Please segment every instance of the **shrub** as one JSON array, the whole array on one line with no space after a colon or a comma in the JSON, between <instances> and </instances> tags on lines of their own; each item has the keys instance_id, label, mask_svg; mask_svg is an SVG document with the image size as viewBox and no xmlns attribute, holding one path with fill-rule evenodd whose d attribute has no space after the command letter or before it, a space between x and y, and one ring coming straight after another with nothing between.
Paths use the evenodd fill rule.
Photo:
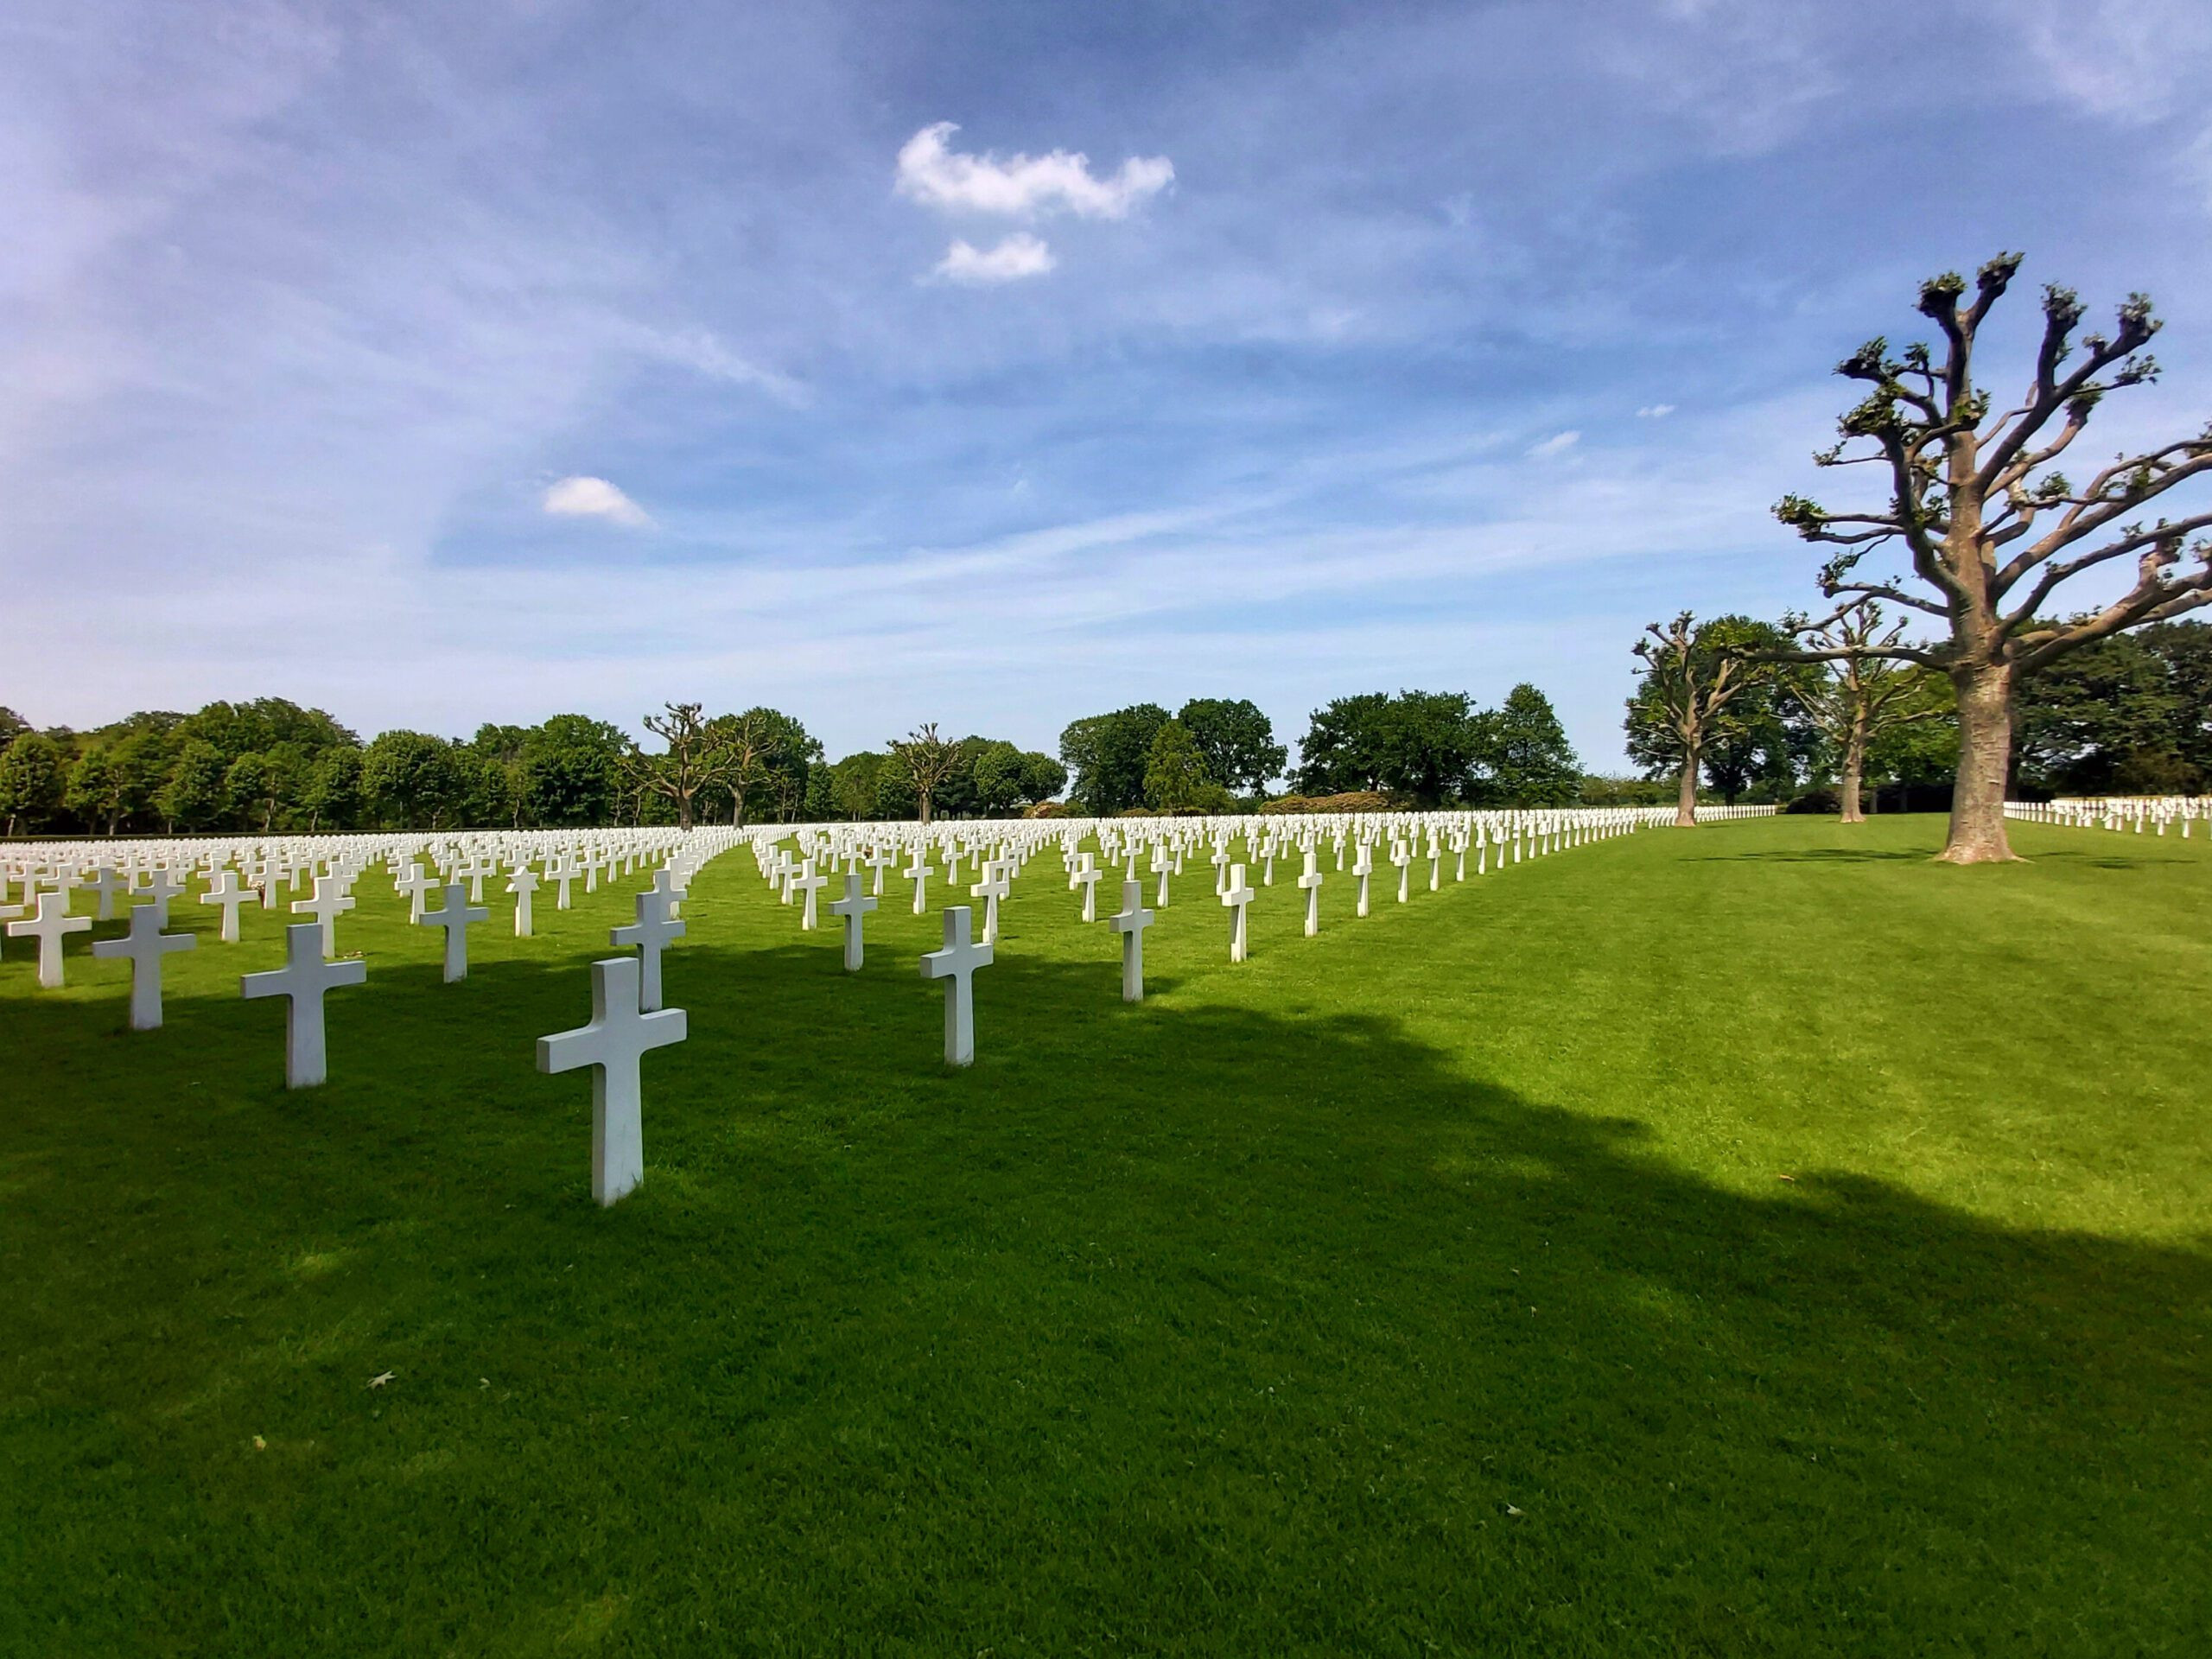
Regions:
<instances>
[{"instance_id":1,"label":"shrub","mask_svg":"<svg viewBox=\"0 0 2212 1659\"><path fill-rule=\"evenodd\" d=\"M1840 797L1833 788L1819 787L1802 791L1789 801L1784 810L1789 814L1835 814L1840 811Z\"/></svg>"},{"instance_id":2,"label":"shrub","mask_svg":"<svg viewBox=\"0 0 2212 1659\"><path fill-rule=\"evenodd\" d=\"M1290 795L1266 802L1259 810L1263 814L1276 815L1369 812L1388 810L1389 803L1380 791L1358 791L1320 797Z\"/></svg>"}]
</instances>

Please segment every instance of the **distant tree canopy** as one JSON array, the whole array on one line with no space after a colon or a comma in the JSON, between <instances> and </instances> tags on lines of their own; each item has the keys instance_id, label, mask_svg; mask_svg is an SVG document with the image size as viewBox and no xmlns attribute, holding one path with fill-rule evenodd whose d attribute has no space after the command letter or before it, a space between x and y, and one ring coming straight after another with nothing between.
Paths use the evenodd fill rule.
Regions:
<instances>
[{"instance_id":1,"label":"distant tree canopy","mask_svg":"<svg viewBox=\"0 0 2212 1659\"><path fill-rule=\"evenodd\" d=\"M2212 793L2212 623L2189 621L2153 625L2099 640L2021 677L2016 692L2019 784L2037 792L2066 795Z\"/></svg>"},{"instance_id":2,"label":"distant tree canopy","mask_svg":"<svg viewBox=\"0 0 2212 1659\"><path fill-rule=\"evenodd\" d=\"M1294 780L1301 793L1316 796L1376 790L1418 806L1544 806L1572 804L1581 788L1581 769L1549 700L1535 686L1522 683L1496 711L1478 709L1465 694L1409 691L1366 694L1335 700L1313 715Z\"/></svg>"}]
</instances>

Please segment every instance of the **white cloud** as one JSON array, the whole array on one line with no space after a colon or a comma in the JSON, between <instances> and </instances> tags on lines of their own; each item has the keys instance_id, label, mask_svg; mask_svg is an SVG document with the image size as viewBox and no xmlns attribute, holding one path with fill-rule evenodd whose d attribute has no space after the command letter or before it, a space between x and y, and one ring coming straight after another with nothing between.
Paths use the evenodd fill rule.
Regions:
<instances>
[{"instance_id":1,"label":"white cloud","mask_svg":"<svg viewBox=\"0 0 2212 1659\"><path fill-rule=\"evenodd\" d=\"M1545 458L1560 454L1579 442L1580 436L1579 430L1568 429L1532 445L1526 453L1532 458Z\"/></svg>"},{"instance_id":2,"label":"white cloud","mask_svg":"<svg viewBox=\"0 0 2212 1659\"><path fill-rule=\"evenodd\" d=\"M1635 412L1638 418L1655 419L1663 418L1675 411L1676 405L1666 403L1659 403L1639 407Z\"/></svg>"},{"instance_id":3,"label":"white cloud","mask_svg":"<svg viewBox=\"0 0 2212 1659\"><path fill-rule=\"evenodd\" d=\"M971 285L994 285L1046 274L1058 264L1047 244L1027 232L1015 232L988 251L979 250L963 239L956 239L931 274L944 280Z\"/></svg>"},{"instance_id":4,"label":"white cloud","mask_svg":"<svg viewBox=\"0 0 2212 1659\"><path fill-rule=\"evenodd\" d=\"M951 152L945 141L959 129L956 123L942 122L923 128L899 151L897 191L923 204L947 211L991 213L1027 218L1058 209L1086 218L1122 219L1136 205L1166 188L1174 176L1172 164L1165 156L1127 158L1115 175L1094 177L1085 155L1057 149L1039 157L1016 154L1002 160L988 152L981 156Z\"/></svg>"},{"instance_id":5,"label":"white cloud","mask_svg":"<svg viewBox=\"0 0 2212 1659\"><path fill-rule=\"evenodd\" d=\"M543 499L543 511L554 516L597 518L624 526L636 528L649 526L653 521L627 494L607 480L596 477L579 475L561 479L547 488Z\"/></svg>"}]
</instances>

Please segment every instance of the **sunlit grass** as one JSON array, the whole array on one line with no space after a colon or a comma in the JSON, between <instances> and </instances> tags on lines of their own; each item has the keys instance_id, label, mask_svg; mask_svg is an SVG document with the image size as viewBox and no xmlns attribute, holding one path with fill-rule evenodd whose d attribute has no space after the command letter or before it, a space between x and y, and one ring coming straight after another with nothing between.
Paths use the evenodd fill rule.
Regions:
<instances>
[{"instance_id":1,"label":"sunlit grass","mask_svg":"<svg viewBox=\"0 0 2212 1659\"><path fill-rule=\"evenodd\" d=\"M692 1039L646 1059L646 1185L612 1212L588 1204L588 1084L532 1071L533 1039L578 1022L631 883L539 914L537 940L479 927L467 982L440 984L437 940L373 879L340 938L371 961L369 984L330 996L330 1084L286 1093L280 1009L237 1000L237 975L279 962L278 916L250 910L238 946L181 900L200 947L169 961L166 1029L123 1030L124 967L71 951L69 989L38 993L23 940L0 962L0 1652L970 1652L2195 1653L2212 1621L2212 849L2202 842L2020 826L2028 866L1958 871L1929 863L1939 822L1771 821L1620 839L1498 873L1353 920L1351 880L1331 874L1314 941L1285 865L1252 912L1252 960L1232 969L1210 870L1193 863L1148 939L1152 996L1122 1004L1116 940L1039 858L1008 901L997 964L978 977L978 1064L944 1069L938 994L914 968L938 933L893 873L857 977L731 854L699 877L666 982Z\"/></svg>"}]
</instances>

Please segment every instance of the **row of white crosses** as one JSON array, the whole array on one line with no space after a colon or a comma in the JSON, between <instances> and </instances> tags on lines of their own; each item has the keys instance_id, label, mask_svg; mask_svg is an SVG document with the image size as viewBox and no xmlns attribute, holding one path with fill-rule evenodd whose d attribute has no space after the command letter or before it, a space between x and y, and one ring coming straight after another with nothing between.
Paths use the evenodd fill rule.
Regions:
<instances>
[{"instance_id":1,"label":"row of white crosses","mask_svg":"<svg viewBox=\"0 0 2212 1659\"><path fill-rule=\"evenodd\" d=\"M1327 817L961 822L949 824L812 824L757 831L751 845L757 871L785 905L798 906L802 931L819 926L818 895L841 871L844 895L827 906L843 924L843 965L855 972L864 964L865 916L880 907L886 871L899 871L912 885L913 913L925 913L929 879L939 874L950 894L970 864L976 878L966 893L984 904L982 935L976 938L972 907L956 904L944 911L944 944L920 961L923 976L945 983L945 1060L957 1066L974 1058L973 974L993 961L1001 906L1028 859L1057 844L1070 890L1081 890L1083 920L1098 920L1096 888L1106 875L1098 861L1123 864L1122 908L1109 919L1122 943L1123 1000L1143 1000L1143 936L1157 912L1145 905L1140 865L1157 879L1156 906L1168 905L1170 876L1181 874L1186 858L1209 847L1217 900L1230 911L1230 960L1241 963L1249 953L1249 908L1257 897L1247 871L1258 866L1263 887L1274 885L1275 861L1295 852L1303 866L1294 885L1305 894L1305 933L1319 933L1321 848L1332 842L1338 870L1351 849L1359 915L1370 913L1370 882L1379 847L1398 873L1397 899L1409 899L1413 864L1426 857L1429 891L1440 891L1447 858L1463 882L1471 849L1478 875L1499 866L1669 821L1662 809L1593 809L1535 812L1389 814ZM1240 836L1246 841L1246 861L1235 860L1229 847ZM1096 836L1099 852L1080 845Z\"/></svg>"},{"instance_id":2,"label":"row of white crosses","mask_svg":"<svg viewBox=\"0 0 2212 1659\"><path fill-rule=\"evenodd\" d=\"M1456 882L1499 866L1670 820L1665 809L1577 809L1555 810L1096 820L988 821L930 825L860 823L800 826L759 833L753 842L756 865L785 904L798 905L802 931L819 925L817 896L836 870L844 872L847 897L829 908L847 918L847 957L857 962L861 872L872 877L869 909L880 899L886 871L897 869L912 883L914 913L926 912L929 879L940 874L949 895L971 864L976 878L966 893L984 906L981 944L997 943L1000 906L1028 859L1057 844L1070 889L1081 891L1084 921L1098 920L1097 888L1113 865L1121 865L1125 893L1122 916L1135 913L1126 889L1143 871L1155 883L1154 908L1169 905L1172 880L1194 855L1213 867L1215 895L1230 912L1230 959L1243 962L1249 952L1248 909L1258 896L1247 872L1258 868L1261 887L1274 886L1277 861L1296 855L1303 866L1294 883L1305 896L1305 932L1319 933L1323 849L1357 881L1357 914L1370 914L1372 878L1385 862L1395 871L1398 902L1410 899L1415 865L1426 860L1427 890L1440 890L1447 862ZM1122 929L1126 948L1141 949L1141 929ZM1230 849L1239 837L1246 843L1241 861ZM1098 851L1080 845L1095 836Z\"/></svg>"},{"instance_id":3,"label":"row of white crosses","mask_svg":"<svg viewBox=\"0 0 2212 1659\"><path fill-rule=\"evenodd\" d=\"M2007 802L2005 815L2018 820L2071 827L2144 833L2147 826L2161 837L2176 826L2182 839L2190 837L2193 823L2212 820L2212 797L2155 797L2063 798L2046 803Z\"/></svg>"},{"instance_id":4,"label":"row of white crosses","mask_svg":"<svg viewBox=\"0 0 2212 1659\"><path fill-rule=\"evenodd\" d=\"M439 910L421 907L428 879L411 884L420 922L443 929L443 978L450 983L467 976L467 927L488 918L488 911L470 903L467 883L498 872L500 856L542 856L588 862L600 871L630 871L651 858L662 860L652 889L638 895L636 923L613 931L612 943L639 947L638 957L623 959L644 985L648 1009L659 1006L661 950L684 930L672 912L692 872L741 838L733 830L680 832L657 830L450 837L289 838L277 849L254 843L154 843L70 844L56 857L46 848L28 848L8 872L35 905L35 918L11 921L8 932L39 940L39 984L51 989L63 985L62 940L92 925L93 918L70 914L71 894L80 887L99 894L106 916L113 895L146 898L132 906L125 935L94 943L94 956L131 962L129 1024L135 1032L157 1030L162 1023L162 963L168 955L196 946L196 935L166 933L169 901L187 891L181 873L213 874L204 901L223 907L222 938L236 943L238 906L299 874L314 874L314 896L291 906L314 919L287 926L285 967L242 976L239 990L245 999L281 998L288 1001L286 1078L289 1088L315 1087L327 1076L322 998L329 989L365 982L367 964L358 959L334 962L334 923L357 902L346 891L369 858L380 856L419 874L418 857L429 857L451 879L442 885ZM251 871L256 885L241 886L239 869Z\"/></svg>"}]
</instances>

